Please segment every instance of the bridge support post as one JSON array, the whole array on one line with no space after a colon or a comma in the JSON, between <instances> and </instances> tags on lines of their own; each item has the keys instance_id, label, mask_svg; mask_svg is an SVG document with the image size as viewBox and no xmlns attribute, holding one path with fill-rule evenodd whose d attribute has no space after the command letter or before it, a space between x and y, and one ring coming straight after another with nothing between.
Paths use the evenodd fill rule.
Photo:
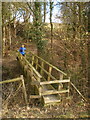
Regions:
<instances>
[{"instance_id":1,"label":"bridge support post","mask_svg":"<svg viewBox=\"0 0 90 120\"><path fill-rule=\"evenodd\" d=\"M34 61L34 56L32 56L32 63L31 63L33 67Z\"/></svg>"},{"instance_id":2,"label":"bridge support post","mask_svg":"<svg viewBox=\"0 0 90 120\"><path fill-rule=\"evenodd\" d=\"M42 60L41 67L44 68L44 62ZM41 69L40 73L43 77L43 69Z\"/></svg>"},{"instance_id":3,"label":"bridge support post","mask_svg":"<svg viewBox=\"0 0 90 120\"><path fill-rule=\"evenodd\" d=\"M70 82L68 82L68 98L70 95ZM70 81L70 76L69 79Z\"/></svg>"},{"instance_id":4,"label":"bridge support post","mask_svg":"<svg viewBox=\"0 0 90 120\"><path fill-rule=\"evenodd\" d=\"M41 85L38 85L39 92L39 96L41 96ZM40 84L40 78L37 79Z\"/></svg>"},{"instance_id":5,"label":"bridge support post","mask_svg":"<svg viewBox=\"0 0 90 120\"><path fill-rule=\"evenodd\" d=\"M48 81L50 81L51 71L52 73L52 68L53 67L49 66L49 70Z\"/></svg>"},{"instance_id":6,"label":"bridge support post","mask_svg":"<svg viewBox=\"0 0 90 120\"><path fill-rule=\"evenodd\" d=\"M36 71L38 67L38 57L36 60Z\"/></svg>"},{"instance_id":7,"label":"bridge support post","mask_svg":"<svg viewBox=\"0 0 90 120\"><path fill-rule=\"evenodd\" d=\"M58 87L58 91L63 87L62 83L60 83ZM60 73L60 80L63 80L63 74Z\"/></svg>"},{"instance_id":8,"label":"bridge support post","mask_svg":"<svg viewBox=\"0 0 90 120\"><path fill-rule=\"evenodd\" d=\"M26 104L28 107L27 95L25 86L24 82L23 75L21 75L22 82L24 95Z\"/></svg>"}]
</instances>

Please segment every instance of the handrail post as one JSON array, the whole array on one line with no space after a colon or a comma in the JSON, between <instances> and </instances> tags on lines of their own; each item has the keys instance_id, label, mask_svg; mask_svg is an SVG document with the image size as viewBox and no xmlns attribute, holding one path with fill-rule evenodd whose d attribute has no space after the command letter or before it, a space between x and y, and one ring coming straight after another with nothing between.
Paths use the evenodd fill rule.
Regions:
<instances>
[{"instance_id":1,"label":"handrail post","mask_svg":"<svg viewBox=\"0 0 90 120\"><path fill-rule=\"evenodd\" d=\"M39 94L41 97L41 85L38 85ZM36 79L39 81L40 84L40 78Z\"/></svg>"},{"instance_id":2,"label":"handrail post","mask_svg":"<svg viewBox=\"0 0 90 120\"><path fill-rule=\"evenodd\" d=\"M31 63L33 67L34 61L34 56L32 56L32 63Z\"/></svg>"},{"instance_id":3,"label":"handrail post","mask_svg":"<svg viewBox=\"0 0 90 120\"><path fill-rule=\"evenodd\" d=\"M58 90L60 90L63 86L61 83L59 83ZM64 74L60 73L60 80L63 80L63 75Z\"/></svg>"},{"instance_id":4,"label":"handrail post","mask_svg":"<svg viewBox=\"0 0 90 120\"><path fill-rule=\"evenodd\" d=\"M31 70L31 80L33 80L33 70Z\"/></svg>"},{"instance_id":5,"label":"handrail post","mask_svg":"<svg viewBox=\"0 0 90 120\"><path fill-rule=\"evenodd\" d=\"M49 65L49 70L48 81L50 81L50 76L52 71L52 67L50 66Z\"/></svg>"},{"instance_id":6,"label":"handrail post","mask_svg":"<svg viewBox=\"0 0 90 120\"><path fill-rule=\"evenodd\" d=\"M36 71L38 67L38 58L36 58Z\"/></svg>"},{"instance_id":7,"label":"handrail post","mask_svg":"<svg viewBox=\"0 0 90 120\"><path fill-rule=\"evenodd\" d=\"M42 60L41 67L42 67L40 73L43 77L43 72L42 68L44 68L44 62Z\"/></svg>"},{"instance_id":8,"label":"handrail post","mask_svg":"<svg viewBox=\"0 0 90 120\"><path fill-rule=\"evenodd\" d=\"M68 98L70 95L70 82L68 82ZM70 81L70 76L69 79Z\"/></svg>"}]
</instances>

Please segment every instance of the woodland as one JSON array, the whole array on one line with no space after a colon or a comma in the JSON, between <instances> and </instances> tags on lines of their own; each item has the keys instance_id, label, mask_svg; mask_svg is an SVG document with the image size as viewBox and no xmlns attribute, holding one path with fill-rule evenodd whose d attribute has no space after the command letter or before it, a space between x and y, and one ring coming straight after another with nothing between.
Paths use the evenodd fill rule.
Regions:
<instances>
[{"instance_id":1,"label":"woodland","mask_svg":"<svg viewBox=\"0 0 90 120\"><path fill-rule=\"evenodd\" d=\"M47 2L4 2L0 3L0 5L2 8L2 15L0 15L2 18L2 81L15 78L23 74L23 73L16 59L17 54L17 50L24 44L26 49L26 54L29 56L30 51L35 54L42 58L66 73L70 78L70 79L77 88L88 101L84 101L76 91L72 89L71 95L69 99L65 99L60 103L55 105L51 105L44 107L41 106L39 99L32 99L28 98L29 104L28 108L26 106L23 97L22 91L20 89L16 96L10 99L12 93L16 88L16 84L2 84L2 111L0 114L3 119L8 118L65 118L84 118L88 119L90 116L89 102L90 100L89 88L90 82L90 2L53 2L49 1ZM28 96L29 96L29 90L32 90L26 82L25 84ZM7 96L10 96L8 101Z\"/></svg>"}]
</instances>

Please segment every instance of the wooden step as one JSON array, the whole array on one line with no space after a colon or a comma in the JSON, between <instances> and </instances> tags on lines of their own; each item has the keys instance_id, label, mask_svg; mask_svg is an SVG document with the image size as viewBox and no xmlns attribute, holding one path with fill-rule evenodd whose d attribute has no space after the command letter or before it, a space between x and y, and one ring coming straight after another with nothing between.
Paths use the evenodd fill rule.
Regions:
<instances>
[{"instance_id":1,"label":"wooden step","mask_svg":"<svg viewBox=\"0 0 90 120\"><path fill-rule=\"evenodd\" d=\"M50 90L55 90L55 88L51 85L42 85L41 90L41 92L44 92Z\"/></svg>"},{"instance_id":2,"label":"wooden step","mask_svg":"<svg viewBox=\"0 0 90 120\"><path fill-rule=\"evenodd\" d=\"M45 95L47 96L43 96L44 102L45 104L49 104L56 103L60 102L61 100L59 95Z\"/></svg>"},{"instance_id":3,"label":"wooden step","mask_svg":"<svg viewBox=\"0 0 90 120\"><path fill-rule=\"evenodd\" d=\"M42 92L41 94L42 96L47 95L55 94L66 93L70 91L68 90L63 90L59 91L55 90L48 90L50 91Z\"/></svg>"}]
</instances>

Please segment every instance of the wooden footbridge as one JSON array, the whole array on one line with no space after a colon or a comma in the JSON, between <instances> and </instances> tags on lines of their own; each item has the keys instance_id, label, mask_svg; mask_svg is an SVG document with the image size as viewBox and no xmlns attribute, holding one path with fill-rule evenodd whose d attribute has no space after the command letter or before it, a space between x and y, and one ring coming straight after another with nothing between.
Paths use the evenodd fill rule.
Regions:
<instances>
[{"instance_id":1,"label":"wooden footbridge","mask_svg":"<svg viewBox=\"0 0 90 120\"><path fill-rule=\"evenodd\" d=\"M67 74L60 70L56 67L49 63L43 59L36 55L31 52L30 51L30 55L29 57L25 56L26 57L22 56L19 52L18 54L18 58L20 65L22 68L24 72L26 79L28 79L30 83L30 85L34 86L36 90L35 89L35 93L34 95L30 95L30 98L41 98L41 100L42 100L44 104L50 104L60 102L63 97L69 97L70 91L70 83L75 89L83 98L84 99L83 95L80 93L74 85L74 84L70 82L70 77L67 76Z\"/></svg>"}]
</instances>

